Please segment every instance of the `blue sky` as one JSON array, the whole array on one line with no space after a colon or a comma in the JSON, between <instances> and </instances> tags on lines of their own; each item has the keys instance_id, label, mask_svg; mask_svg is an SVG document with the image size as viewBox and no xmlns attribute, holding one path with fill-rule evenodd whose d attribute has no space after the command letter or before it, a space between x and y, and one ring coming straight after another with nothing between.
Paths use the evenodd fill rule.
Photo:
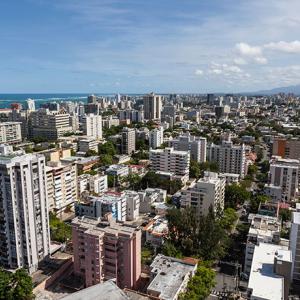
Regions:
<instances>
[{"instance_id":1,"label":"blue sky","mask_svg":"<svg viewBox=\"0 0 300 300\"><path fill-rule=\"evenodd\" d=\"M0 93L45 92L107 92L136 93L153 91L158 92L193 92L198 93L251 91L276 87L300 84L300 0L155 0L18 0L18 1L0 1Z\"/></svg>"}]
</instances>

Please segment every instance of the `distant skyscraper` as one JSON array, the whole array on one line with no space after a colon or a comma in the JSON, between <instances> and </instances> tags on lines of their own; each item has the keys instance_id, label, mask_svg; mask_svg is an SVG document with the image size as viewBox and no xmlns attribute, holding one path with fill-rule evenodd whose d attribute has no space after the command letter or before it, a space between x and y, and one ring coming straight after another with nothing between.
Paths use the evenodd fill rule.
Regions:
<instances>
[{"instance_id":1,"label":"distant skyscraper","mask_svg":"<svg viewBox=\"0 0 300 300\"><path fill-rule=\"evenodd\" d=\"M145 119L150 120L159 120L161 119L162 101L161 96L150 93L152 94L145 95L143 99L144 111L144 115Z\"/></svg>"},{"instance_id":2,"label":"distant skyscraper","mask_svg":"<svg viewBox=\"0 0 300 300\"><path fill-rule=\"evenodd\" d=\"M34 100L29 98L29 99L26 100L27 105L27 109L30 111L35 111L35 102Z\"/></svg>"},{"instance_id":3,"label":"distant skyscraper","mask_svg":"<svg viewBox=\"0 0 300 300\"><path fill-rule=\"evenodd\" d=\"M127 154L131 154L135 151L136 145L136 140L135 131L133 128L129 128L125 127L122 132L122 153Z\"/></svg>"},{"instance_id":4,"label":"distant skyscraper","mask_svg":"<svg viewBox=\"0 0 300 300\"><path fill-rule=\"evenodd\" d=\"M86 102L91 103L96 103L97 101L97 97L94 95L89 95L88 97L88 101Z\"/></svg>"},{"instance_id":5,"label":"distant skyscraper","mask_svg":"<svg viewBox=\"0 0 300 300\"><path fill-rule=\"evenodd\" d=\"M102 139L102 118L100 115L88 114L83 117L83 127L85 135L89 136L87 137L92 137L96 139Z\"/></svg>"},{"instance_id":6,"label":"distant skyscraper","mask_svg":"<svg viewBox=\"0 0 300 300\"><path fill-rule=\"evenodd\" d=\"M215 98L214 94L207 94L207 104L212 105L214 104L214 100Z\"/></svg>"},{"instance_id":7,"label":"distant skyscraper","mask_svg":"<svg viewBox=\"0 0 300 300\"><path fill-rule=\"evenodd\" d=\"M23 154L21 151L13 152L12 148L8 146L0 145L0 250L0 265L10 269L25 268L31 273L37 270L38 264L41 260L50 254L50 240L48 216L47 189L45 165L45 159L44 155L34 154Z\"/></svg>"}]
</instances>

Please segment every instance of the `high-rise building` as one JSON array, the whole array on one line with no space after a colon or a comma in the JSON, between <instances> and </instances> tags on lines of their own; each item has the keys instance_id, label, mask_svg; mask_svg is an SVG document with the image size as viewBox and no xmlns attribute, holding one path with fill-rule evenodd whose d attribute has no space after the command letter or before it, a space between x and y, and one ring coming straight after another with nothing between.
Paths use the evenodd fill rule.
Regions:
<instances>
[{"instance_id":1,"label":"high-rise building","mask_svg":"<svg viewBox=\"0 0 300 300\"><path fill-rule=\"evenodd\" d=\"M150 131L149 136L149 145L150 149L155 149L159 147L163 144L163 131L164 133L163 127L158 127L160 128L156 128Z\"/></svg>"},{"instance_id":2,"label":"high-rise building","mask_svg":"<svg viewBox=\"0 0 300 300\"><path fill-rule=\"evenodd\" d=\"M122 131L122 143L121 141L122 153L124 154L128 154L130 155L135 151L136 147L136 134L134 128L132 128L124 127Z\"/></svg>"},{"instance_id":3,"label":"high-rise building","mask_svg":"<svg viewBox=\"0 0 300 300\"><path fill-rule=\"evenodd\" d=\"M67 164L62 164L59 162L49 162L46 167L47 181L47 189L49 208L51 211L58 212L62 212L67 206L72 205L76 202L78 198L77 191L77 167L74 161Z\"/></svg>"},{"instance_id":4,"label":"high-rise building","mask_svg":"<svg viewBox=\"0 0 300 300\"><path fill-rule=\"evenodd\" d=\"M270 186L277 187L281 187L281 201L290 201L296 198L298 193L299 185L299 173L300 161L296 159L283 159L280 157L273 156L270 165L269 178Z\"/></svg>"},{"instance_id":5,"label":"high-rise building","mask_svg":"<svg viewBox=\"0 0 300 300\"><path fill-rule=\"evenodd\" d=\"M35 111L35 100L29 98L29 99L26 100L27 108L29 111Z\"/></svg>"},{"instance_id":6,"label":"high-rise building","mask_svg":"<svg viewBox=\"0 0 300 300\"><path fill-rule=\"evenodd\" d=\"M185 179L189 178L190 155L188 151L176 151L172 148L167 148L163 149L158 149L154 150L154 149L150 150L150 157L151 169L155 171L170 173L171 174Z\"/></svg>"},{"instance_id":7,"label":"high-rise building","mask_svg":"<svg viewBox=\"0 0 300 300\"><path fill-rule=\"evenodd\" d=\"M246 171L245 144L239 145L234 145L230 139L228 140L223 140L221 145L210 144L207 148L207 158L209 161L213 161L217 163L219 168L219 172L224 173L228 173L239 174L241 178L244 178Z\"/></svg>"},{"instance_id":8,"label":"high-rise building","mask_svg":"<svg viewBox=\"0 0 300 300\"><path fill-rule=\"evenodd\" d=\"M21 122L1 122L0 125L0 143L14 144L19 143L22 141L21 126Z\"/></svg>"},{"instance_id":9,"label":"high-rise building","mask_svg":"<svg viewBox=\"0 0 300 300\"><path fill-rule=\"evenodd\" d=\"M275 138L273 142L272 153L272 155L279 156L283 158L298 159L300 159L300 140L298 139L291 139L289 140L285 138Z\"/></svg>"},{"instance_id":10,"label":"high-rise building","mask_svg":"<svg viewBox=\"0 0 300 300\"><path fill-rule=\"evenodd\" d=\"M79 218L75 218L72 223L72 239L74 251L74 271L76 275L80 275L84 278L86 287L94 285L110 279L114 279L119 287L132 289L136 288L141 274L141 230L132 226L128 226L114 222L108 214L107 220L102 222L97 219L87 218L88 217Z\"/></svg>"},{"instance_id":11,"label":"high-rise building","mask_svg":"<svg viewBox=\"0 0 300 300\"><path fill-rule=\"evenodd\" d=\"M84 134L89 137L91 137L97 139L102 139L102 116L98 115L90 114L86 114L83 118L82 123L83 121L83 126Z\"/></svg>"},{"instance_id":12,"label":"high-rise building","mask_svg":"<svg viewBox=\"0 0 300 300\"><path fill-rule=\"evenodd\" d=\"M44 137L50 140L56 140L63 135L68 132L72 132L72 127L69 123L69 119L70 115L62 111L49 111L49 109L39 109L39 110L31 113L30 116L33 137Z\"/></svg>"},{"instance_id":13,"label":"high-rise building","mask_svg":"<svg viewBox=\"0 0 300 300\"><path fill-rule=\"evenodd\" d=\"M144 115L145 119L150 120L160 120L161 118L162 103L162 99L161 96L157 95L153 94L155 93L151 93L149 94L144 96L143 100L144 110Z\"/></svg>"},{"instance_id":14,"label":"high-rise building","mask_svg":"<svg viewBox=\"0 0 300 300\"><path fill-rule=\"evenodd\" d=\"M299 290L300 284L300 212L293 212L292 217L292 221L290 235L290 247L292 254L292 276L293 284L297 286Z\"/></svg>"},{"instance_id":15,"label":"high-rise building","mask_svg":"<svg viewBox=\"0 0 300 300\"><path fill-rule=\"evenodd\" d=\"M215 97L214 94L207 94L207 104L212 105L214 104Z\"/></svg>"},{"instance_id":16,"label":"high-rise building","mask_svg":"<svg viewBox=\"0 0 300 300\"><path fill-rule=\"evenodd\" d=\"M45 165L45 156L37 154L25 154L21 151L13 151L12 147L8 146L0 145L0 245L0 265L6 268L13 269L24 267L31 273L37 270L38 263L50 254L50 238L48 214L47 187Z\"/></svg>"},{"instance_id":17,"label":"high-rise building","mask_svg":"<svg viewBox=\"0 0 300 300\"><path fill-rule=\"evenodd\" d=\"M205 172L204 178L199 179L196 183L189 187L189 188L182 191L181 203L181 207L191 207L195 208L197 216L207 215L211 206L215 214L221 214L224 209L224 202L226 181L224 178L220 178L217 173L209 172Z\"/></svg>"},{"instance_id":18,"label":"high-rise building","mask_svg":"<svg viewBox=\"0 0 300 300\"><path fill-rule=\"evenodd\" d=\"M186 151L190 151L190 154L191 160L194 160L198 162L205 162L206 160L207 142L206 138L193 136L188 133L180 135L177 139L170 140L169 145L175 149L175 150Z\"/></svg>"}]
</instances>

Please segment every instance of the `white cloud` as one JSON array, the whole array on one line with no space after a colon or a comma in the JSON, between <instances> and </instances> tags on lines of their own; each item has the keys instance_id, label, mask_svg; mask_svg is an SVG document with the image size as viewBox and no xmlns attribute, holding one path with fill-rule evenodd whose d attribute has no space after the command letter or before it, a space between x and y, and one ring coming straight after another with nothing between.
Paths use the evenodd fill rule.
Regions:
<instances>
[{"instance_id":1,"label":"white cloud","mask_svg":"<svg viewBox=\"0 0 300 300\"><path fill-rule=\"evenodd\" d=\"M249 60L258 64L265 64L267 63L267 59L263 56L263 52L261 47L259 46L252 46L246 43L242 42L237 44L236 43L235 49L237 52L241 57L240 56L238 61L237 59L238 65L241 61L243 65L247 63L247 60Z\"/></svg>"},{"instance_id":2,"label":"white cloud","mask_svg":"<svg viewBox=\"0 0 300 300\"><path fill-rule=\"evenodd\" d=\"M288 42L284 41L274 42L269 43L263 46L267 49L275 50L290 53L300 53L300 41L298 40L294 40L296 41Z\"/></svg>"},{"instance_id":3,"label":"white cloud","mask_svg":"<svg viewBox=\"0 0 300 300\"><path fill-rule=\"evenodd\" d=\"M262 51L260 47L256 46L250 46L249 44L241 42L241 43L236 44L236 49L240 54L244 56L253 57L262 56Z\"/></svg>"},{"instance_id":4,"label":"white cloud","mask_svg":"<svg viewBox=\"0 0 300 300\"><path fill-rule=\"evenodd\" d=\"M244 59L240 57L235 57L237 58L234 58L233 62L237 65L246 65L247 63L248 62Z\"/></svg>"},{"instance_id":5,"label":"white cloud","mask_svg":"<svg viewBox=\"0 0 300 300\"><path fill-rule=\"evenodd\" d=\"M198 69L195 71L195 75L199 76L203 75L204 71L203 73L203 70Z\"/></svg>"}]
</instances>

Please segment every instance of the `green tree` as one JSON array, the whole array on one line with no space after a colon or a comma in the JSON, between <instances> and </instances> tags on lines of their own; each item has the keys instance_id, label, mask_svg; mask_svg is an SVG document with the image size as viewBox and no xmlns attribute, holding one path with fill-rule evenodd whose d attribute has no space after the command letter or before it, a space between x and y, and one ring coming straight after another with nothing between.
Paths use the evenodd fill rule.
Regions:
<instances>
[{"instance_id":1,"label":"green tree","mask_svg":"<svg viewBox=\"0 0 300 300\"><path fill-rule=\"evenodd\" d=\"M71 240L72 234L71 227L70 225L65 223L58 218L54 213L50 212L49 217L50 232L51 240L56 241L62 243L66 242L69 240Z\"/></svg>"},{"instance_id":2,"label":"green tree","mask_svg":"<svg viewBox=\"0 0 300 300\"><path fill-rule=\"evenodd\" d=\"M257 194L258 195L252 195L251 199L250 200L250 212L253 213L257 213L260 203L265 203L269 201L270 199L269 197L265 195L261 195Z\"/></svg>"},{"instance_id":3,"label":"green tree","mask_svg":"<svg viewBox=\"0 0 300 300\"><path fill-rule=\"evenodd\" d=\"M199 179L201 175L201 173L200 164L196 161L195 160L191 160L190 163L190 170L189 168L190 177L193 178Z\"/></svg>"},{"instance_id":4,"label":"green tree","mask_svg":"<svg viewBox=\"0 0 300 300\"><path fill-rule=\"evenodd\" d=\"M114 187L115 183L115 179L113 175L107 175L108 185L109 188Z\"/></svg>"},{"instance_id":5,"label":"green tree","mask_svg":"<svg viewBox=\"0 0 300 300\"><path fill-rule=\"evenodd\" d=\"M117 152L116 149L115 145L110 141L107 141L106 143L99 145L98 150L99 154L106 154L112 156L116 155Z\"/></svg>"},{"instance_id":6,"label":"green tree","mask_svg":"<svg viewBox=\"0 0 300 300\"><path fill-rule=\"evenodd\" d=\"M246 201L250 199L250 194L245 188L245 187L237 185L238 184L234 184L226 186L225 191L225 206L228 207L235 208L238 206L236 205L242 204Z\"/></svg>"},{"instance_id":7,"label":"green tree","mask_svg":"<svg viewBox=\"0 0 300 300\"><path fill-rule=\"evenodd\" d=\"M179 299L182 300L203 300L207 298L209 296L212 289L215 285L216 284L215 279L215 273L212 269L208 267L203 264L199 263L199 264L196 271L194 276L190 279L189 283L188 283L186 292L182 294L180 294Z\"/></svg>"},{"instance_id":8,"label":"green tree","mask_svg":"<svg viewBox=\"0 0 300 300\"><path fill-rule=\"evenodd\" d=\"M162 249L162 253L167 256L178 258L182 258L182 254L171 242L167 241L163 244Z\"/></svg>"},{"instance_id":9,"label":"green tree","mask_svg":"<svg viewBox=\"0 0 300 300\"><path fill-rule=\"evenodd\" d=\"M281 218L283 222L291 221L292 214L291 210L290 210L286 208L282 208L281 210L280 208L279 215Z\"/></svg>"},{"instance_id":10,"label":"green tree","mask_svg":"<svg viewBox=\"0 0 300 300\"><path fill-rule=\"evenodd\" d=\"M220 223L222 227L226 230L232 230L234 223L237 221L238 217L237 213L236 212L233 208L226 208L224 211L224 213L221 219L220 218Z\"/></svg>"},{"instance_id":11,"label":"green tree","mask_svg":"<svg viewBox=\"0 0 300 300\"><path fill-rule=\"evenodd\" d=\"M13 273L10 273L0 269L0 299L17 300L19 299L26 300L34 299L32 278L30 277L25 269L20 269Z\"/></svg>"},{"instance_id":12,"label":"green tree","mask_svg":"<svg viewBox=\"0 0 300 300\"><path fill-rule=\"evenodd\" d=\"M107 166L113 164L113 158L112 156L108 154L103 154L105 155L100 155L100 161L102 166Z\"/></svg>"}]
</instances>

